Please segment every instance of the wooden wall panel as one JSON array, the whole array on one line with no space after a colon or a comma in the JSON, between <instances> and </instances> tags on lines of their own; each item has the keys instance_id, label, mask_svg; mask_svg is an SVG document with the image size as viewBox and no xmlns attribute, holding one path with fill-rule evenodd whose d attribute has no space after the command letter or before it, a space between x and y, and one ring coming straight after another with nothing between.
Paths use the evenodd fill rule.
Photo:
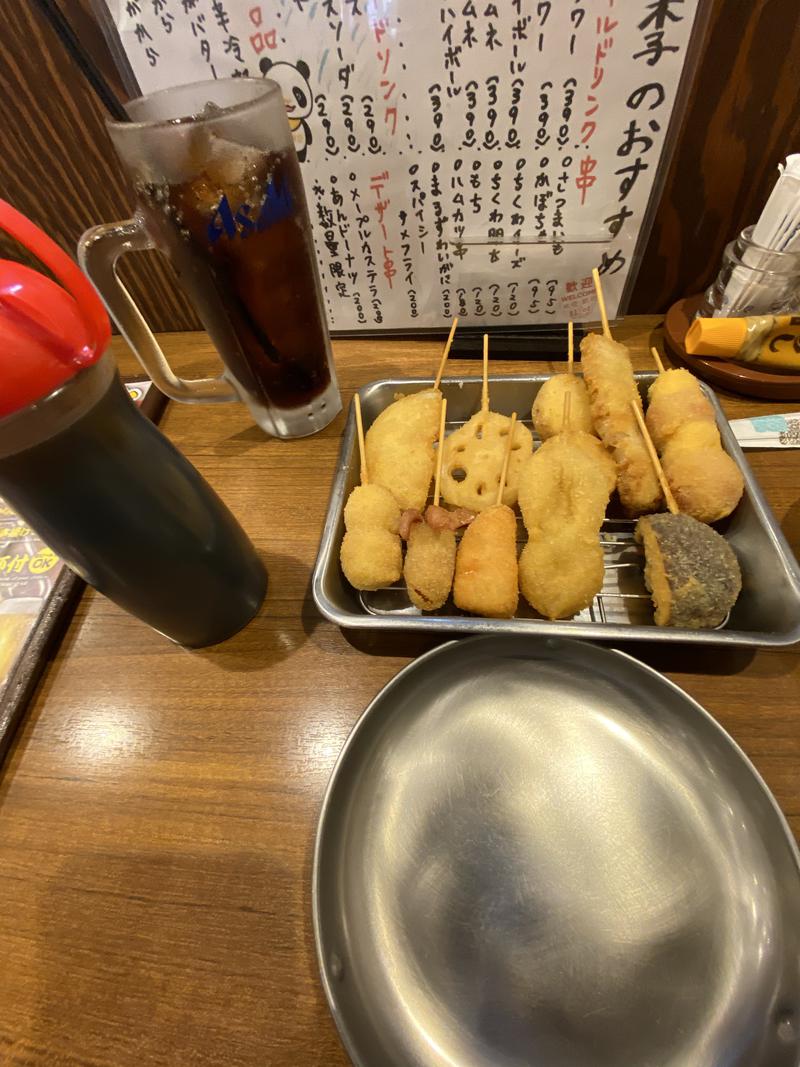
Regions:
<instances>
[{"instance_id":1,"label":"wooden wall panel","mask_svg":"<svg viewBox=\"0 0 800 1067\"><path fill-rule=\"evenodd\" d=\"M52 30L29 0L0 0L0 24L3 28L0 40L0 196L19 208L74 256L79 235L92 224L126 218L131 214L132 195L121 175L103 123L103 111ZM199 324L175 287L171 273L157 254L145 253L128 257L122 274L149 322L157 330L199 329ZM0 236L0 257L21 258L16 244ZM66 10L76 16L76 0L71 0ZM23 260L37 266L31 258Z\"/></svg>"},{"instance_id":2,"label":"wooden wall panel","mask_svg":"<svg viewBox=\"0 0 800 1067\"><path fill-rule=\"evenodd\" d=\"M630 308L634 312L663 312L674 299L703 288L715 274L725 243L747 223L754 221L775 179L777 162L800 145L800 11L797 0L711 0L711 14L704 52ZM126 217L130 212L131 195L120 175L103 124L103 113L60 43L29 0L0 0L0 125L3 140L0 155L0 194L25 212L73 253L79 234L92 223ZM174 283L171 271L156 255L129 257L123 273L153 327L160 330L197 329L197 321ZM100 33L92 33L89 0L60 0L63 9L112 81L117 78ZM0 255L8 254L9 246L0 239Z\"/></svg>"},{"instance_id":3,"label":"wooden wall panel","mask_svg":"<svg viewBox=\"0 0 800 1067\"><path fill-rule=\"evenodd\" d=\"M632 298L630 311L643 313L664 311L678 298L702 290L715 278L725 244L747 225L755 222L778 176L777 165L789 154L800 149L800 5L797 0L713 0L706 42L655 223Z\"/></svg>"}]
</instances>

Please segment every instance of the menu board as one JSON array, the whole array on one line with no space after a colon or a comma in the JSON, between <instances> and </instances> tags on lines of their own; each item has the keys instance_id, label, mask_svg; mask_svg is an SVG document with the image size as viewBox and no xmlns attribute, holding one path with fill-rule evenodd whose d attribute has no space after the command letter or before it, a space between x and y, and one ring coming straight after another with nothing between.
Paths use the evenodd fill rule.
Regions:
<instances>
[{"instance_id":1,"label":"menu board","mask_svg":"<svg viewBox=\"0 0 800 1067\"><path fill-rule=\"evenodd\" d=\"M317 252L331 327L346 331L439 327L458 314L469 325L549 324L597 318L590 270L600 268L610 316L616 315L634 277L648 204L666 157L667 136L700 0L220 0L95 0L104 6L142 92L222 76L270 77L281 83L309 197Z\"/></svg>"},{"instance_id":2,"label":"menu board","mask_svg":"<svg viewBox=\"0 0 800 1067\"><path fill-rule=\"evenodd\" d=\"M63 567L59 558L43 544L31 528L0 498L0 698L14 667L18 655L24 645L42 606L46 602Z\"/></svg>"}]
</instances>

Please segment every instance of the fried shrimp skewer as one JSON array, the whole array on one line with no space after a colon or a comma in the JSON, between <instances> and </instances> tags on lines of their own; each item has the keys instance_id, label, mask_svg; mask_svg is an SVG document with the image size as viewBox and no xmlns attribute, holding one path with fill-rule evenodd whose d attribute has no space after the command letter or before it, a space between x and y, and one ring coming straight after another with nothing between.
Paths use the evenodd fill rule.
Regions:
<instances>
[{"instance_id":1,"label":"fried shrimp skewer","mask_svg":"<svg viewBox=\"0 0 800 1067\"><path fill-rule=\"evenodd\" d=\"M510 618L516 612L518 601L518 577L516 547L516 517L510 507L503 503L505 483L513 449L513 432L517 417L515 412L511 417L507 443L496 496L496 502L478 515L464 533L457 551L453 592L455 602L458 607L473 614L496 618Z\"/></svg>"},{"instance_id":2,"label":"fried shrimp skewer","mask_svg":"<svg viewBox=\"0 0 800 1067\"><path fill-rule=\"evenodd\" d=\"M641 401L635 381L628 349L611 338L604 303L600 303L604 326L604 335L588 334L581 343L583 371L588 388L593 421L600 438L611 453L617 466L617 490L625 512L634 516L659 510L662 502L662 493L651 463L644 440L630 405L635 402L641 413ZM596 268L594 274L599 303L603 299Z\"/></svg>"},{"instance_id":3,"label":"fried shrimp skewer","mask_svg":"<svg viewBox=\"0 0 800 1067\"><path fill-rule=\"evenodd\" d=\"M532 449L532 435L526 426L516 422L512 430L510 417L490 411L488 377L488 335L484 335L482 397L480 411L446 439L442 480L442 494L448 503L479 513L491 506L500 476L508 435L512 435L511 456L504 492L503 502L510 506L516 504L519 467Z\"/></svg>"},{"instance_id":4,"label":"fried shrimp skewer","mask_svg":"<svg viewBox=\"0 0 800 1067\"><path fill-rule=\"evenodd\" d=\"M574 374L574 351L573 324L571 320L568 324L568 364L566 374L555 374L544 383L535 397L532 409L532 418L535 429L543 441L567 429L583 431L589 433L594 433L588 390L584 379ZM564 401L568 394L571 402L568 408Z\"/></svg>"},{"instance_id":5,"label":"fried shrimp skewer","mask_svg":"<svg viewBox=\"0 0 800 1067\"><path fill-rule=\"evenodd\" d=\"M366 458L372 482L383 486L391 492L402 510L408 508L423 509L427 499L435 463L434 443L437 435L442 394L439 386L458 321L457 317L453 322L441 358L433 387L405 396L400 396L376 417L366 435Z\"/></svg>"},{"instance_id":6,"label":"fried shrimp skewer","mask_svg":"<svg viewBox=\"0 0 800 1067\"><path fill-rule=\"evenodd\" d=\"M392 584L400 578L402 567L402 546L398 534L400 510L394 497L384 486L370 483L365 455L360 396L356 392L354 401L359 447L361 484L353 489L344 510L345 531L340 550L340 562L346 578L357 590L373 590Z\"/></svg>"},{"instance_id":7,"label":"fried shrimp skewer","mask_svg":"<svg viewBox=\"0 0 800 1067\"><path fill-rule=\"evenodd\" d=\"M664 473L681 511L703 522L710 523L725 517L735 509L743 493L744 481L738 465L723 449L713 409L695 377L686 369L665 369L654 347L652 353L660 373L650 387L646 424L661 458Z\"/></svg>"}]
</instances>

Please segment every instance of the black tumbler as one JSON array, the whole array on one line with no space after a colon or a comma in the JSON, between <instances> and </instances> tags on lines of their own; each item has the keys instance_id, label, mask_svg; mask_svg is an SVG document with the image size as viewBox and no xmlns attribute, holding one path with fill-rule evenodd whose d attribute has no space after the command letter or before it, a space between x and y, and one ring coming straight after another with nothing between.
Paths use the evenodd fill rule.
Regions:
<instances>
[{"instance_id":1,"label":"black tumbler","mask_svg":"<svg viewBox=\"0 0 800 1067\"><path fill-rule=\"evenodd\" d=\"M266 594L267 575L250 541L223 502L188 461L135 406L121 382L108 353L41 400L0 420L0 493L63 560L92 586L158 631L186 647L207 646L232 636L255 616Z\"/></svg>"}]
</instances>

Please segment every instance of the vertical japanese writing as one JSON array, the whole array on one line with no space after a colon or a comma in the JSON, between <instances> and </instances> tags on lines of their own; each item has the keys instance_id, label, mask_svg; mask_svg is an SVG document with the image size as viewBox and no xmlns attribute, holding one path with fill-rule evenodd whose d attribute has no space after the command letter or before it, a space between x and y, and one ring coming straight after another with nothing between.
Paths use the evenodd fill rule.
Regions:
<instances>
[{"instance_id":1,"label":"vertical japanese writing","mask_svg":"<svg viewBox=\"0 0 800 1067\"><path fill-rule=\"evenodd\" d=\"M666 99L666 91L661 81L651 75L629 94L625 102L624 124L616 152L619 165L614 172L618 181L618 209L604 219L616 246L603 251L598 270L603 274L614 275L625 267L627 260L619 240L634 213L630 205L630 199L642 178L651 168L651 154L662 127L661 109ZM669 42L685 17L681 11L683 0L650 0L644 6L644 15L636 24L643 38L641 47L630 58L651 68L660 64L664 56L680 51L679 46Z\"/></svg>"},{"instance_id":2,"label":"vertical japanese writing","mask_svg":"<svg viewBox=\"0 0 800 1067\"><path fill-rule=\"evenodd\" d=\"M389 34L389 22L385 17L371 23L375 41L376 55L379 67L379 87L383 110L383 123L386 130L392 138L397 130L399 93L396 80L392 77L392 71L398 60L392 58L392 51Z\"/></svg>"},{"instance_id":3,"label":"vertical japanese writing","mask_svg":"<svg viewBox=\"0 0 800 1067\"><path fill-rule=\"evenodd\" d=\"M393 279L397 273L394 263L392 249L387 246L389 240L385 217L388 208L391 202L388 198L382 200L382 194L386 185L390 179L389 171L385 171L380 174L372 176L371 180L370 189L375 195L374 208L382 238L382 264L383 274L390 290L393 285Z\"/></svg>"},{"instance_id":4,"label":"vertical japanese writing","mask_svg":"<svg viewBox=\"0 0 800 1067\"><path fill-rule=\"evenodd\" d=\"M478 321L536 323L594 314L591 267L604 272L611 313L629 275L651 188L656 178L698 0L404 0L403 5L377 0L109 0L134 70L145 92L180 83L233 76L266 77L279 83L306 185L316 250L331 326L343 329L435 325L455 314ZM236 134L248 139L244 121Z\"/></svg>"},{"instance_id":5,"label":"vertical japanese writing","mask_svg":"<svg viewBox=\"0 0 800 1067\"><path fill-rule=\"evenodd\" d=\"M598 176L596 172L598 160L592 155L590 144L598 129L601 89L606 74L606 62L614 44L613 31L618 27L618 21L609 14L598 14L595 23L594 61L580 133L580 144L587 149L581 157L579 173L576 179L576 186L579 190L581 207L585 205L587 193L597 181ZM607 7L613 7L614 0L606 0Z\"/></svg>"},{"instance_id":6,"label":"vertical japanese writing","mask_svg":"<svg viewBox=\"0 0 800 1067\"><path fill-rule=\"evenodd\" d=\"M360 201L359 177L357 173L350 171L349 178L351 185L349 192L351 204L356 214L356 223L359 246L359 257L365 277L369 303L372 311L372 322L376 325L380 325L383 321L383 304L377 283L378 273L371 243L372 230L368 228L370 222L369 215L364 212Z\"/></svg>"}]
</instances>

